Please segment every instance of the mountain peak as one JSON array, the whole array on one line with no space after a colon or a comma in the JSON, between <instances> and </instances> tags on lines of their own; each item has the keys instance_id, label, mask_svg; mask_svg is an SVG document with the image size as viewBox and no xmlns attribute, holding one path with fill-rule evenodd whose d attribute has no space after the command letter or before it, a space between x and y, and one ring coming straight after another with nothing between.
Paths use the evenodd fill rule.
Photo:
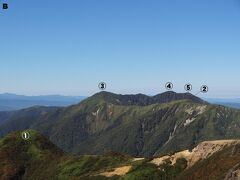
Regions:
<instances>
[{"instance_id":1,"label":"mountain peak","mask_svg":"<svg viewBox=\"0 0 240 180\"><path fill-rule=\"evenodd\" d=\"M100 92L99 92L93 95L95 97L102 97L109 96L113 96L118 95L107 91L102 91Z\"/></svg>"},{"instance_id":2,"label":"mountain peak","mask_svg":"<svg viewBox=\"0 0 240 180\"><path fill-rule=\"evenodd\" d=\"M0 163L0 179L36 179L34 178L29 178L35 174L40 174L37 172L41 172L45 169L53 168L53 163L50 164L49 162L57 162L64 154L63 152L46 138L37 132L32 130L27 130L31 137L27 140L22 139L22 131L18 131L10 134L0 140L0 158L4 163ZM35 171L33 171L33 167L37 167ZM40 169L43 168L43 170Z\"/></svg>"},{"instance_id":3,"label":"mountain peak","mask_svg":"<svg viewBox=\"0 0 240 180\"><path fill-rule=\"evenodd\" d=\"M190 100L196 103L203 103L205 104L206 102L200 98L190 93L177 93L173 91L166 91L166 92L153 96L153 98L156 102L165 103L178 100L182 100L187 99L185 100Z\"/></svg>"},{"instance_id":4,"label":"mountain peak","mask_svg":"<svg viewBox=\"0 0 240 180\"><path fill-rule=\"evenodd\" d=\"M27 130L23 131L17 131L9 134L5 137L1 139L0 138L0 143L1 147L6 147L10 149L12 148L17 149L21 149L24 151L28 149L28 148L32 148L34 146L35 149L38 149L38 152L44 152L47 150L46 154L47 153L51 153L61 155L62 153L63 152L59 149L51 142L45 137L38 132L34 130ZM30 137L28 140L24 140L22 137L22 133L27 131ZM55 153L58 152L57 154Z\"/></svg>"},{"instance_id":5,"label":"mountain peak","mask_svg":"<svg viewBox=\"0 0 240 180\"><path fill-rule=\"evenodd\" d=\"M206 102L199 98L195 96L190 93L177 93L173 91L169 91L153 96L149 96L144 94L138 93L140 94L129 94L125 95L119 94L115 94L110 92L104 91L103 91L96 94L89 98L99 98L103 99L108 102L110 102L114 104L123 105L137 105L141 106L159 103L167 103L172 101L181 100L190 100L196 103L206 103Z\"/></svg>"}]
</instances>

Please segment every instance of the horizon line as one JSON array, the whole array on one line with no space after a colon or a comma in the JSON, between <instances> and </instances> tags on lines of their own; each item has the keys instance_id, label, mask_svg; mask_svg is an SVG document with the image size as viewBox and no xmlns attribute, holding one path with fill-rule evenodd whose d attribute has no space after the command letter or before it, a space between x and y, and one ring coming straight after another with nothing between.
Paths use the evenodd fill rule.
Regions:
<instances>
[{"instance_id":1,"label":"horizon line","mask_svg":"<svg viewBox=\"0 0 240 180\"><path fill-rule=\"evenodd\" d=\"M119 93L108 91L99 91L89 95L70 95L57 93L49 94L37 94L33 95L18 93L0 92L0 95L11 95L20 96L33 97L50 96L70 97L86 97L84 98L90 97L94 95L102 92L106 92L115 94L120 95L135 95L140 94L148 96L153 96L164 93L168 92L172 92L180 94L186 94L188 93L193 95L202 99L234 99L240 99L240 97L228 97L230 98L224 97L206 97L198 96L199 93L195 94L190 92L184 92L168 91L160 92L154 95L153 94L137 93Z\"/></svg>"}]
</instances>

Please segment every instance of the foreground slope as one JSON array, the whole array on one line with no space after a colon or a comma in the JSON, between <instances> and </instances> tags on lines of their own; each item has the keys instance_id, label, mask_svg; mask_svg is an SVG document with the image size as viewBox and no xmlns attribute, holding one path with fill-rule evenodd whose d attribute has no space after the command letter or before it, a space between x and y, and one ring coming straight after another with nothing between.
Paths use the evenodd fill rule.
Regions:
<instances>
[{"instance_id":1,"label":"foreground slope","mask_svg":"<svg viewBox=\"0 0 240 180\"><path fill-rule=\"evenodd\" d=\"M184 94L180 94L172 92L168 92L151 97L142 94L134 95L121 95L105 92L101 92L85 100L79 104L65 108L47 109L39 108L28 110L18 111L0 126L0 134L4 135L12 131L30 128L37 130L49 138L54 143L65 151L80 154L102 154L111 151L137 156L149 156L149 157L185 149L190 148L196 145L200 142L208 140L229 139L240 138L240 111L220 106L211 105L188 93Z\"/></svg>"},{"instance_id":2,"label":"foreground slope","mask_svg":"<svg viewBox=\"0 0 240 180\"><path fill-rule=\"evenodd\" d=\"M69 156L64 153L47 139L37 132L32 130L27 130L30 134L29 140L23 140L21 137L21 132L19 131L10 134L0 140L0 180L21 179L39 179L44 180L49 179L53 180L62 179L106 179L105 177L100 175L100 174L110 170L115 167L123 167L127 165L130 167L130 163L133 159L128 156L125 156L117 154L110 154L103 156ZM124 172L119 174L125 174Z\"/></svg>"},{"instance_id":3,"label":"foreground slope","mask_svg":"<svg viewBox=\"0 0 240 180\"><path fill-rule=\"evenodd\" d=\"M41 173L42 179L46 178L50 176L54 177L57 166L59 159L63 154L63 152L45 138L34 131L29 131L31 135L30 139L26 141L21 138L21 132L16 132L8 135L4 138L0 140L0 179L20 179L24 177L26 178L33 179Z\"/></svg>"},{"instance_id":4,"label":"foreground slope","mask_svg":"<svg viewBox=\"0 0 240 180\"><path fill-rule=\"evenodd\" d=\"M42 180L49 179L53 180L57 179L102 180L143 180L147 179L156 180L173 179L186 180L190 179L195 180L203 180L207 179L216 180L220 179L233 180L237 180L240 176L240 140L231 140L209 141L202 142L191 150L186 150L161 157L157 157L152 159L144 158L135 158L125 155L111 153L99 156L93 155L73 156L64 153L47 139L35 131L31 130L27 130L30 134L30 140L22 140L20 131L12 133L1 139L0 140L0 179L6 180L15 179L21 179L25 180L32 179L38 179Z\"/></svg>"},{"instance_id":5,"label":"foreground slope","mask_svg":"<svg viewBox=\"0 0 240 180\"><path fill-rule=\"evenodd\" d=\"M178 179L198 179L202 180L209 179L216 179L223 180L221 179L232 180L236 180L240 179L240 140L220 140L216 141L206 141L201 143L192 150L186 150L178 152L174 154L161 157L154 159L150 162L156 165L161 169L168 168L172 166L176 166L180 159L183 163L185 161L186 168L175 178Z\"/></svg>"},{"instance_id":6,"label":"foreground slope","mask_svg":"<svg viewBox=\"0 0 240 180\"><path fill-rule=\"evenodd\" d=\"M199 153L201 153L201 159L195 163L192 167L183 172L180 177L183 179L186 179L185 177L189 177L187 179L216 179L235 180L239 180L240 178L240 141L226 141L222 141L206 142L202 144L198 147L200 152L194 156L199 156Z\"/></svg>"}]
</instances>

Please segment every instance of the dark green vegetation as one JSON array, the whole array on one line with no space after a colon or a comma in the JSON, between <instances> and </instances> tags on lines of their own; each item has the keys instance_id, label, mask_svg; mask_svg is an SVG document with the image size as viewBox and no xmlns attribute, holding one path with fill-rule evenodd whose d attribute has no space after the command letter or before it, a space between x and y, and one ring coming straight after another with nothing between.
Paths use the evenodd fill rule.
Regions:
<instances>
[{"instance_id":1,"label":"dark green vegetation","mask_svg":"<svg viewBox=\"0 0 240 180\"><path fill-rule=\"evenodd\" d=\"M111 151L136 156L141 156L150 157L156 155L163 154L180 150L190 148L205 140L228 139L235 139L240 138L240 111L222 106L211 105L190 94L179 94L172 92L168 92L151 97L142 94L134 95L119 95L106 92L101 92L83 101L79 104L65 108L53 108L35 107L15 112L7 117L2 125L0 125L0 135L3 136L10 132L25 129L34 129L40 132L50 139L55 144L65 151L80 154L103 154Z\"/></svg>"},{"instance_id":2,"label":"dark green vegetation","mask_svg":"<svg viewBox=\"0 0 240 180\"><path fill-rule=\"evenodd\" d=\"M25 141L21 138L21 134L22 133L18 132L11 134L0 140L0 179L21 179L21 177L25 177L31 179L35 179L32 177L38 177L39 174L41 174L43 180L50 176L55 176L55 172L59 159L63 154L63 152L45 138L33 131L30 131L31 137L29 141Z\"/></svg>"},{"instance_id":3,"label":"dark green vegetation","mask_svg":"<svg viewBox=\"0 0 240 180\"><path fill-rule=\"evenodd\" d=\"M28 131L31 135L30 140L23 140L21 137L21 132L12 133L0 140L0 179L71 179L120 179L116 176L107 178L99 174L102 172L111 171L115 167L120 167L126 165L131 165L133 168L125 179L138 179L137 177L146 174L142 177L151 177L153 176L152 172L159 173L156 166L141 161L137 163L132 161L132 157L112 153L101 156L90 156L86 155L82 156L69 156L65 154L48 140L36 132L31 130L32 131ZM143 167L145 171L141 171Z\"/></svg>"},{"instance_id":4,"label":"dark green vegetation","mask_svg":"<svg viewBox=\"0 0 240 180\"><path fill-rule=\"evenodd\" d=\"M6 135L7 133L16 131L18 130L27 129L33 124L40 121L48 116L49 114L54 113L61 110L61 108L53 107L45 107L35 106L30 108L18 111L8 112L0 112L0 119L4 122L2 125L0 129L0 136Z\"/></svg>"},{"instance_id":5,"label":"dark green vegetation","mask_svg":"<svg viewBox=\"0 0 240 180\"><path fill-rule=\"evenodd\" d=\"M229 146L227 146L206 159L201 160L191 167L187 169L187 160L183 158L179 158L173 166L169 160L159 166L151 163L151 159L146 159L134 161L132 157L120 154L112 153L99 156L93 155L87 155L77 156L67 155L49 141L49 140L33 130L28 130L31 136L29 140L22 140L20 131L9 134L0 140L0 179L3 180L17 179L30 180L44 180L48 179L55 180L66 180L64 179L75 180L77 179L82 180L129 180L173 180L177 179L182 180L186 180L190 179L195 180L202 180L209 179L213 180L222 179L229 176L234 177L234 172L240 168L240 143ZM117 168L125 167L126 166L131 167L121 175L113 175L108 177L102 173L112 172Z\"/></svg>"}]
</instances>

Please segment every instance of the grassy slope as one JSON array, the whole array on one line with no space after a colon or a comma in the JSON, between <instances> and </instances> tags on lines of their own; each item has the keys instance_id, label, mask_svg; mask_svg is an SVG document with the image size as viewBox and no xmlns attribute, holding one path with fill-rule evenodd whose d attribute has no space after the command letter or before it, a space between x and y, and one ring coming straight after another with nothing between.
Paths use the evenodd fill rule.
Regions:
<instances>
[{"instance_id":1,"label":"grassy slope","mask_svg":"<svg viewBox=\"0 0 240 180\"><path fill-rule=\"evenodd\" d=\"M46 139L38 134L34 131L30 131L31 135L31 139L26 141L21 138L21 133L19 132L14 133L7 136L0 141L0 175L1 179L9 179L18 177L22 177L24 175L29 178L37 176L38 174L42 174L42 179L47 178L50 174L50 176L54 177L54 171L56 171L58 159L63 155L62 151L60 150Z\"/></svg>"},{"instance_id":2,"label":"grassy slope","mask_svg":"<svg viewBox=\"0 0 240 180\"><path fill-rule=\"evenodd\" d=\"M239 144L225 148L207 159L196 163L192 168L186 170L187 164L186 159L178 159L176 164L174 166L167 162L159 166L149 163L150 159L135 161L129 156L113 153L100 156L92 156L88 155L78 156L73 156L67 155L60 150L49 141L35 131L29 130L31 137L28 141L22 140L20 131L13 133L0 140L0 179L32 179L36 180L41 179L63 180L67 179L98 180L110 179L115 180L144 180L149 179L153 180L178 179L190 179L194 180L205 179L223 179L231 168L240 162L240 146ZM110 171L117 167L125 166L128 165L133 166L126 175L109 177L110 178L98 175L103 172Z\"/></svg>"},{"instance_id":3,"label":"grassy slope","mask_svg":"<svg viewBox=\"0 0 240 180\"><path fill-rule=\"evenodd\" d=\"M77 178L84 179L85 177L92 176L101 172L113 168L111 167L120 166L125 164L129 164L131 158L129 156L125 156L118 154L110 154L103 156L69 156L65 154L54 145L48 140L36 132L32 130L28 130L32 137L28 140L23 140L19 131L11 134L0 140L0 179L36 179L73 179Z\"/></svg>"},{"instance_id":4,"label":"grassy slope","mask_svg":"<svg viewBox=\"0 0 240 180\"><path fill-rule=\"evenodd\" d=\"M70 156L65 154L45 138L33 130L28 130L32 137L27 141L22 139L19 131L11 134L0 140L0 179L50 179L81 179L85 180L89 179L93 180L94 179L98 180L105 179L125 179L125 180L150 178L155 179L163 174L157 169L157 166L148 163L148 160L133 162L131 157L119 154L112 153L101 156L91 156L87 155L81 156ZM107 178L99 175L102 172L111 171L114 167L119 167L131 164L132 168L128 174L122 177L115 176Z\"/></svg>"},{"instance_id":5,"label":"grassy slope","mask_svg":"<svg viewBox=\"0 0 240 180\"><path fill-rule=\"evenodd\" d=\"M47 111L41 109L36 111L32 110L24 111L20 114L15 115L13 121L9 121L7 125L0 127L0 133L4 134L8 131L16 131L14 130L29 128L37 130L46 136L65 151L81 154L102 154L111 151L130 154L136 156L150 156L188 148L193 146L204 140L225 139L229 139L240 138L240 111L220 106L208 105L204 113L196 116L196 112L190 115L185 111L191 108L195 109L203 104L194 103L189 100L183 100L162 104L153 104L145 106L127 105L117 105L112 103L117 99L111 98L107 101L103 98L98 96L94 96L83 101L82 103L62 109L54 109L45 113ZM196 118L190 125L184 126L185 121L192 118ZM168 141L171 133L172 139ZM174 130L175 125L177 127L175 133Z\"/></svg>"},{"instance_id":6,"label":"grassy slope","mask_svg":"<svg viewBox=\"0 0 240 180\"><path fill-rule=\"evenodd\" d=\"M115 109L122 109L122 113L116 114L116 116L112 118L115 123L107 129L107 130L92 136L75 148L76 152L84 153L85 152L89 152L94 154L99 152L103 152L108 150L117 151L121 150L122 153L127 153L133 155L141 155L150 156L154 154L165 153L171 151L185 149L195 145L200 142L206 140L240 138L240 128L238 125L240 121L240 115L239 111L223 107L209 105L204 113L197 116L194 122L185 127L184 122L188 119L194 117L194 115L188 115L185 111L190 108L196 108L202 105L186 101L176 101L174 102L160 105L156 104L142 107L136 106L119 106L114 106ZM175 124L177 127L172 139L166 144L165 144L169 138L170 134L173 133ZM217 113L220 113L219 117L216 117Z\"/></svg>"}]
</instances>

